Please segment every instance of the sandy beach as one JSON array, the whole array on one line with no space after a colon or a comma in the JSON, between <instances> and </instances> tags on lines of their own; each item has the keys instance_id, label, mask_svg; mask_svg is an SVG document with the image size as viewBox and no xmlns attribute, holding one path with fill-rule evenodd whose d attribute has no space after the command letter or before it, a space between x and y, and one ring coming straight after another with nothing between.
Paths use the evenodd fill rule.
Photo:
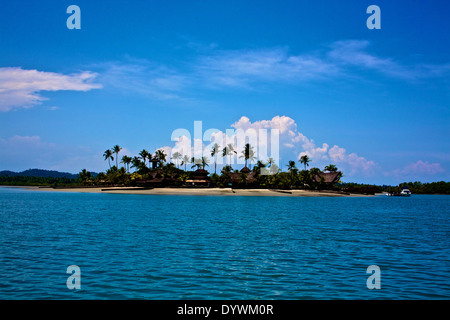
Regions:
<instances>
[{"instance_id":1,"label":"sandy beach","mask_svg":"<svg viewBox=\"0 0 450 320\"><path fill-rule=\"evenodd\" d=\"M51 192L67 192L90 193L128 194L147 195L186 195L209 196L262 196L301 197L365 197L371 195L353 194L343 193L332 191L289 190L267 189L243 189L221 188L160 188L148 189L128 187L124 188L113 187L109 188L96 187L78 188L61 188L39 187L21 187L29 190Z\"/></svg>"}]
</instances>

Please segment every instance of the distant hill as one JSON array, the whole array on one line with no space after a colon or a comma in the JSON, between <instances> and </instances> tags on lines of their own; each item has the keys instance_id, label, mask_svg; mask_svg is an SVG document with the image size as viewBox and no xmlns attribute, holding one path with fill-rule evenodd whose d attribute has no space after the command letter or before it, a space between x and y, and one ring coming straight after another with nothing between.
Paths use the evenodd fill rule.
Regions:
<instances>
[{"instance_id":1,"label":"distant hill","mask_svg":"<svg viewBox=\"0 0 450 320\"><path fill-rule=\"evenodd\" d=\"M51 178L65 178L74 179L78 178L78 174L73 174L65 172L53 171L54 170L33 169L29 169L21 172L15 172L7 170L3 171L0 171L0 176L7 176L11 177L18 176L36 177ZM98 175L95 173L90 173L94 176Z\"/></svg>"}]
</instances>

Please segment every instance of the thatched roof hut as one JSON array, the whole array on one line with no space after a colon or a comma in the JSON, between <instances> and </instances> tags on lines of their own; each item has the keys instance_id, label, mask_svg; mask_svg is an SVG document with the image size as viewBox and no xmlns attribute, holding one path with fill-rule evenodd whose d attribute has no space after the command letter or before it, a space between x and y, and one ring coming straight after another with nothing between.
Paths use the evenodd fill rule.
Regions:
<instances>
[{"instance_id":1,"label":"thatched roof hut","mask_svg":"<svg viewBox=\"0 0 450 320\"><path fill-rule=\"evenodd\" d=\"M342 175L343 174L339 171L335 172L322 172L313 176L313 180L318 183L334 184L338 182Z\"/></svg>"},{"instance_id":2,"label":"thatched roof hut","mask_svg":"<svg viewBox=\"0 0 450 320\"><path fill-rule=\"evenodd\" d=\"M231 172L230 175L230 179L233 184L243 184L247 185L255 183L257 181L256 177L256 173L251 171L248 167L244 166L240 171L241 172ZM243 178L244 174L246 178L243 182Z\"/></svg>"},{"instance_id":3,"label":"thatched roof hut","mask_svg":"<svg viewBox=\"0 0 450 320\"><path fill-rule=\"evenodd\" d=\"M208 185L210 182L210 178L208 177L209 173L207 170L201 169L200 168L193 172L190 179L186 180L186 183L194 185Z\"/></svg>"}]
</instances>

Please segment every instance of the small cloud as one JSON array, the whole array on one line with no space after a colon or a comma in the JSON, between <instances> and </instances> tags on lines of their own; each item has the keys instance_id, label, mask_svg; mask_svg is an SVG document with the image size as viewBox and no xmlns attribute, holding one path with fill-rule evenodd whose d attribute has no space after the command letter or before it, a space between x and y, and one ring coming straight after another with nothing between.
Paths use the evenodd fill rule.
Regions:
<instances>
[{"instance_id":1,"label":"small cloud","mask_svg":"<svg viewBox=\"0 0 450 320\"><path fill-rule=\"evenodd\" d=\"M0 68L0 112L5 112L13 110L30 108L48 99L39 94L43 91L58 91L62 90L85 91L101 88L101 85L92 82L96 78L97 74L87 71L75 74L66 75L58 73L33 70L27 70L17 67Z\"/></svg>"},{"instance_id":2,"label":"small cloud","mask_svg":"<svg viewBox=\"0 0 450 320\"><path fill-rule=\"evenodd\" d=\"M328 53L328 57L330 61L345 70L349 71L348 67L354 66L369 70L373 70L391 77L398 78L402 78L408 80L415 80L433 77L440 77L448 75L450 71L450 63L438 65L423 64L405 65L391 58L384 57L380 57L367 51L371 43L366 40L346 40L344 41L336 41L331 45L331 49Z\"/></svg>"}]
</instances>

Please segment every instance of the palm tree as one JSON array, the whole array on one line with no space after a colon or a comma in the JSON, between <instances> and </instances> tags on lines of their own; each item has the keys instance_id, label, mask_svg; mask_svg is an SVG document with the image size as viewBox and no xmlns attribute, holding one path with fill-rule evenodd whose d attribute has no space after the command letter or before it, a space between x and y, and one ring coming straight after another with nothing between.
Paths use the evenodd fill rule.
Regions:
<instances>
[{"instance_id":1,"label":"palm tree","mask_svg":"<svg viewBox=\"0 0 450 320\"><path fill-rule=\"evenodd\" d=\"M155 151L155 154L154 158L159 161L160 167L166 160L166 158L167 156L164 151L165 150L159 149Z\"/></svg>"},{"instance_id":2,"label":"palm tree","mask_svg":"<svg viewBox=\"0 0 450 320\"><path fill-rule=\"evenodd\" d=\"M207 157L203 156L202 155L201 161L202 169L205 169L205 166L209 166L209 159Z\"/></svg>"},{"instance_id":3,"label":"palm tree","mask_svg":"<svg viewBox=\"0 0 450 320\"><path fill-rule=\"evenodd\" d=\"M275 160L271 157L270 157L267 162L267 167L271 168L270 167L275 163Z\"/></svg>"},{"instance_id":4,"label":"palm tree","mask_svg":"<svg viewBox=\"0 0 450 320\"><path fill-rule=\"evenodd\" d=\"M297 169L295 162L296 161L292 161L292 160L288 162L289 164L287 165L289 173L290 172L291 172L296 169Z\"/></svg>"},{"instance_id":5,"label":"palm tree","mask_svg":"<svg viewBox=\"0 0 450 320\"><path fill-rule=\"evenodd\" d=\"M248 142L246 145L245 143L244 150L242 152L242 156L241 154L240 158L244 158L245 160L245 167L247 167L247 161L248 161L250 157L250 153L252 148Z\"/></svg>"},{"instance_id":6,"label":"palm tree","mask_svg":"<svg viewBox=\"0 0 450 320\"><path fill-rule=\"evenodd\" d=\"M189 162L190 164L190 160L189 156L185 155L184 155L182 159L182 161L181 165L184 165L185 167L185 171L187 171L187 168L186 167Z\"/></svg>"},{"instance_id":7,"label":"palm tree","mask_svg":"<svg viewBox=\"0 0 450 320\"><path fill-rule=\"evenodd\" d=\"M82 169L82 170L78 175L79 179L85 184L90 180L91 176L91 172L87 171L86 169Z\"/></svg>"},{"instance_id":8,"label":"palm tree","mask_svg":"<svg viewBox=\"0 0 450 320\"><path fill-rule=\"evenodd\" d=\"M300 157L300 163L304 164L305 168L306 171L306 167L309 166L309 162L311 162L310 158L306 155L302 155L304 156Z\"/></svg>"},{"instance_id":9,"label":"palm tree","mask_svg":"<svg viewBox=\"0 0 450 320\"><path fill-rule=\"evenodd\" d=\"M201 160L194 157L192 157L190 161L190 163L192 163L191 169L194 169L196 166L199 170L201 166Z\"/></svg>"},{"instance_id":10,"label":"palm tree","mask_svg":"<svg viewBox=\"0 0 450 320\"><path fill-rule=\"evenodd\" d=\"M176 153L173 153L172 158L173 159L176 161L177 167L178 168L179 168L178 161L178 160L182 159L182 154L178 152L174 152Z\"/></svg>"},{"instance_id":11,"label":"palm tree","mask_svg":"<svg viewBox=\"0 0 450 320\"><path fill-rule=\"evenodd\" d=\"M336 166L332 164L330 164L324 168L324 171L334 172L338 172L336 171L338 170Z\"/></svg>"},{"instance_id":12,"label":"palm tree","mask_svg":"<svg viewBox=\"0 0 450 320\"><path fill-rule=\"evenodd\" d=\"M111 167L110 160L113 160L114 162L114 157L111 155L113 154L111 150L109 149L105 151L103 155L105 161L108 160L108 163L111 170Z\"/></svg>"},{"instance_id":13,"label":"palm tree","mask_svg":"<svg viewBox=\"0 0 450 320\"><path fill-rule=\"evenodd\" d=\"M139 157L135 156L136 157L132 158L131 163L131 167L133 168L137 168L135 169L140 170L143 165L145 168L145 164L142 163Z\"/></svg>"},{"instance_id":14,"label":"palm tree","mask_svg":"<svg viewBox=\"0 0 450 320\"><path fill-rule=\"evenodd\" d=\"M222 150L222 157L226 158L225 159L225 165L227 165L227 157L226 159L227 153L227 149L225 146Z\"/></svg>"},{"instance_id":15,"label":"palm tree","mask_svg":"<svg viewBox=\"0 0 450 320\"><path fill-rule=\"evenodd\" d=\"M287 163L290 163L286 166L288 166L288 171L290 172L291 176L291 186L293 185L294 175L298 174L297 173L297 169L295 161L292 161L292 160Z\"/></svg>"},{"instance_id":16,"label":"palm tree","mask_svg":"<svg viewBox=\"0 0 450 320\"><path fill-rule=\"evenodd\" d=\"M139 154L142 159L143 159L144 165L145 167L146 165L146 159L147 159L152 156L151 155L146 149L143 149Z\"/></svg>"},{"instance_id":17,"label":"palm tree","mask_svg":"<svg viewBox=\"0 0 450 320\"><path fill-rule=\"evenodd\" d=\"M116 154L116 166L118 169L118 154L122 149L119 145L115 145L112 149L112 152Z\"/></svg>"},{"instance_id":18,"label":"palm tree","mask_svg":"<svg viewBox=\"0 0 450 320\"><path fill-rule=\"evenodd\" d=\"M216 175L217 159L217 155L218 155L220 151L220 147L216 142L211 149L211 156L214 157L215 172L214 172Z\"/></svg>"},{"instance_id":19,"label":"palm tree","mask_svg":"<svg viewBox=\"0 0 450 320\"><path fill-rule=\"evenodd\" d=\"M132 158L125 155L122 158L121 163L122 163L127 166L127 171L129 174L129 166L132 161Z\"/></svg>"},{"instance_id":20,"label":"palm tree","mask_svg":"<svg viewBox=\"0 0 450 320\"><path fill-rule=\"evenodd\" d=\"M254 152L251 148L250 150L249 157L248 159L249 163L250 170L251 168L251 164L253 160L256 160L256 157L254 156Z\"/></svg>"},{"instance_id":21,"label":"palm tree","mask_svg":"<svg viewBox=\"0 0 450 320\"><path fill-rule=\"evenodd\" d=\"M254 167L253 171L257 173L257 174L261 174L262 169L266 170L267 172L267 169L265 169L267 166L267 164L266 164L260 160L258 160Z\"/></svg>"},{"instance_id":22,"label":"palm tree","mask_svg":"<svg viewBox=\"0 0 450 320\"><path fill-rule=\"evenodd\" d=\"M223 156L229 155L230 157L230 163L229 163L231 167L231 156L233 153L237 154L237 153L234 149L234 148L233 144L229 143L223 150Z\"/></svg>"}]
</instances>

